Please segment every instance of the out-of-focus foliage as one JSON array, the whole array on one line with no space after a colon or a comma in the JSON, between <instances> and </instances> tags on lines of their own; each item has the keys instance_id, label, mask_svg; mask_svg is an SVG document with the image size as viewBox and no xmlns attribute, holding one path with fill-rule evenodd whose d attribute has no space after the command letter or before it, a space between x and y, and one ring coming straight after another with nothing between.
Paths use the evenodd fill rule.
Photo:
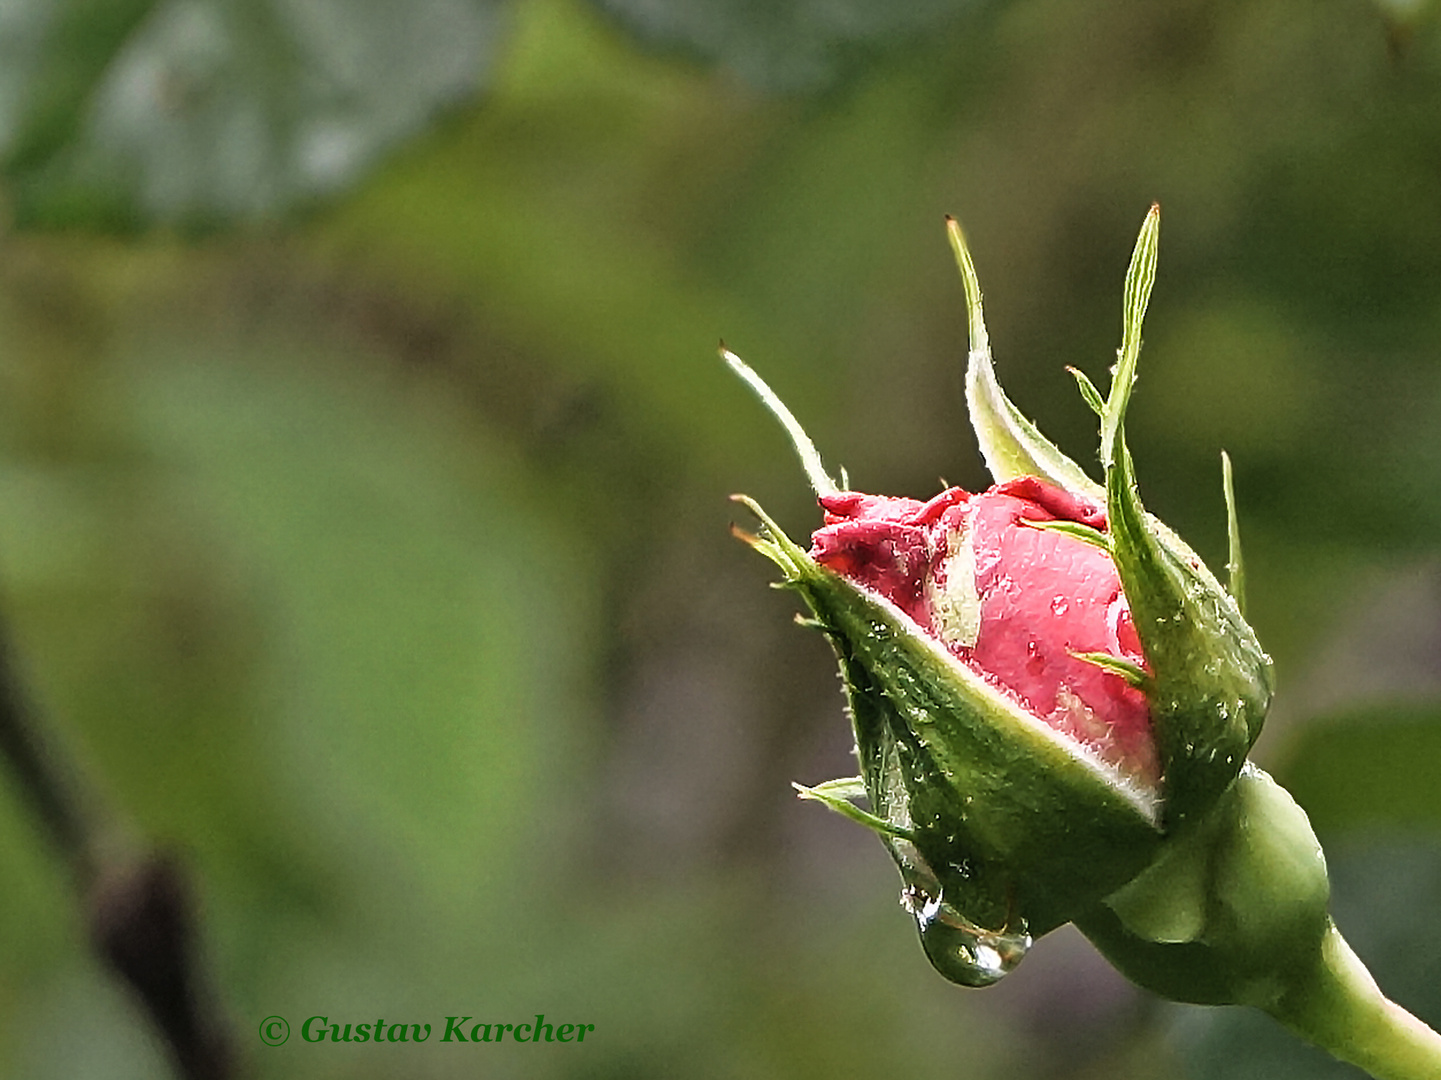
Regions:
<instances>
[{"instance_id":1,"label":"out-of-focus foliage","mask_svg":"<svg viewBox=\"0 0 1441 1080\"><path fill-rule=\"evenodd\" d=\"M1298 799L1317 808L1311 813L1317 828L1328 829L1373 825L1433 828L1441 823L1441 788L1433 782L1441 755L1441 715L1434 702L1423 705L1383 702L1336 717L1318 717L1312 722L1287 759L1287 782Z\"/></svg>"},{"instance_id":2,"label":"out-of-focus foliage","mask_svg":"<svg viewBox=\"0 0 1441 1080\"><path fill-rule=\"evenodd\" d=\"M1279 698L1259 755L1314 816L1334 857L1337 919L1400 1002L1437 1020L1436 985L1404 971L1438 940L1429 912L1401 888L1436 835L1433 719L1441 692L1441 33L1424 19L1400 35L1370 6L1165 0L1143 5L1014 0L964 13L886 48L821 52L839 74L821 97L768 96L720 65L653 52L582 0L519 0L490 69L478 38L468 60L412 71L416 86L489 85L486 95L394 154L357 189L297 220L182 241L165 232L120 241L77 232L7 233L0 262L0 595L36 695L123 825L180 848L199 877L210 957L248 1064L258 1076L1125 1076L1235 1076L1250 1052L1228 1013L1161 1009L1120 982L1074 936L1050 936L993 991L963 993L926 969L882 853L855 829L793 801L788 783L846 774L849 736L825 647L784 623L792 604L727 532L730 490L749 490L798 536L818 519L781 436L712 355L718 337L765 372L827 454L865 488L920 496L985 479L958 394L965 316L941 215L960 216L985 271L988 321L1001 375L1020 405L1084 465L1096 434L1063 364L1103 377L1119 339L1118 291L1140 214L1158 198L1167 218L1131 437L1146 503L1220 565L1226 556L1218 450L1234 457L1253 620L1278 663ZM85 950L71 890L0 773L0 1072L30 1078L155 1076L143 1028ZM210 218L324 190L296 182L295 158L187 156L145 158L165 192L205 192L162 213L141 204L137 158L95 156L67 134L6 185L22 221L108 205L121 220ZM598 1024L584 1048L261 1046L252 1033L266 1014L524 1018L538 1011ZM178 8L98 4L73 25L128 42ZM405 34L363 38L396 64L430 23L404 21ZM104 79L71 53L80 75L53 76L89 101ZM1419 848L1365 845L1371 828L1415 829ZM1370 918L1417 945L1409 954L1366 935ZM290 118L312 115L299 92L280 96ZM29 119L5 105L7 147ZM227 69L259 80L239 50Z\"/></svg>"},{"instance_id":3,"label":"out-of-focus foliage","mask_svg":"<svg viewBox=\"0 0 1441 1080\"><path fill-rule=\"evenodd\" d=\"M356 180L378 155L432 119L440 108L467 98L485 79L504 24L496 0L18 0L0 12L0 149L17 212L27 223L132 225L147 222L193 225L261 217L332 193Z\"/></svg>"},{"instance_id":4,"label":"out-of-focus foliage","mask_svg":"<svg viewBox=\"0 0 1441 1080\"><path fill-rule=\"evenodd\" d=\"M719 63L754 86L780 91L823 90L869 55L917 39L921 32L935 30L973 6L977 0L914 0L899 5L862 0L595 0L598 6L647 43L683 51Z\"/></svg>"}]
</instances>

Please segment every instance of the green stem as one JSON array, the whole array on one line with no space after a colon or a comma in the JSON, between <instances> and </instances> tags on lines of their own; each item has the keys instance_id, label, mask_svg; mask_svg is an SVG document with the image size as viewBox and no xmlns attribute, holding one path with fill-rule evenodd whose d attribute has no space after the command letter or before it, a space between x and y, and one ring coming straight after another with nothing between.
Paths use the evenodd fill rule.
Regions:
<instances>
[{"instance_id":1,"label":"green stem","mask_svg":"<svg viewBox=\"0 0 1441 1080\"><path fill-rule=\"evenodd\" d=\"M1301 980L1267 1011L1297 1034L1343 1060L1363 1068L1378 1080L1441 1080L1441 1035L1384 996L1368 971L1333 924L1325 934L1315 971Z\"/></svg>"}]
</instances>

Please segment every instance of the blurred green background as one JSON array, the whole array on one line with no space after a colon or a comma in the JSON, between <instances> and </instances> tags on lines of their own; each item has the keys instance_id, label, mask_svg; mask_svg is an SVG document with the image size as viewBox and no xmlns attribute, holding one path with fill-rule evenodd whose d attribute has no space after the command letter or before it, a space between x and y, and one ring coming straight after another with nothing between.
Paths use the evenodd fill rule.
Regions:
<instances>
[{"instance_id":1,"label":"blurred green background","mask_svg":"<svg viewBox=\"0 0 1441 1080\"><path fill-rule=\"evenodd\" d=\"M19 0L0 9L0 142L9 225L0 241L0 600L49 736L88 775L117 831L179 851L197 881L210 967L248 1074L260 1077L1355 1077L1256 1015L1164 1005L1129 987L1069 930L1052 935L998 988L961 991L925 964L881 845L789 789L851 772L850 737L825 643L790 623L794 599L766 589L772 571L726 533L743 489L803 536L817 515L780 431L713 354L719 337L763 372L858 488L927 497L941 484L986 485L960 397L965 312L941 217L963 220L979 267L1001 378L1021 407L1079 461L1094 461L1095 428L1063 365L1103 378L1119 339L1120 282L1148 203L1164 206L1160 268L1131 422L1143 496L1216 567L1226 561L1219 450L1234 457L1254 624L1276 660L1281 693L1257 753L1308 809L1332 859L1337 920L1389 992L1435 1025L1441 1013L1441 367L1441 30L1423 6L1225 0L746 3L739 0L366 0ZM6 772L0 779L0 1074L37 1079L163 1076L164 1058L135 1008L88 951L75 890ZM261 1017L528 1019L595 1023L584 1047L261 1045Z\"/></svg>"}]
</instances>

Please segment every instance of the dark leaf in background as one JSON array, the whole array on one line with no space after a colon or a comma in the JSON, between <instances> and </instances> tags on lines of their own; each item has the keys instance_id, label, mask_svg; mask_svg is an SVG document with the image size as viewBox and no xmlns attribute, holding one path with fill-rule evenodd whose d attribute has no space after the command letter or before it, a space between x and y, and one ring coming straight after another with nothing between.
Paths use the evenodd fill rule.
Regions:
<instances>
[{"instance_id":1,"label":"dark leaf in background","mask_svg":"<svg viewBox=\"0 0 1441 1080\"><path fill-rule=\"evenodd\" d=\"M885 4L867 0L595 0L596 4L643 41L688 52L728 68L746 82L765 90L801 91L821 89L841 75L847 60L937 27L973 6L971 0L912 0L906 3Z\"/></svg>"},{"instance_id":2,"label":"dark leaf in background","mask_svg":"<svg viewBox=\"0 0 1441 1080\"><path fill-rule=\"evenodd\" d=\"M340 190L358 179L381 151L423 128L440 109L467 99L481 87L503 26L500 4L488 0L177 0L120 2L20 0L0 13L0 140L18 220L42 225L91 224L131 228L151 223L195 225L261 218Z\"/></svg>"}]
</instances>

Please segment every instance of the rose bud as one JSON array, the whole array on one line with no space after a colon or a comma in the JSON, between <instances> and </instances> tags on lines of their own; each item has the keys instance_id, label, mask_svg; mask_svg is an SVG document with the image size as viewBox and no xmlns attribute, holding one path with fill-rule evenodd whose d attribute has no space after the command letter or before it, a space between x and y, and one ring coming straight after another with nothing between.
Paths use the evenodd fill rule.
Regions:
<instances>
[{"instance_id":1,"label":"rose bud","mask_svg":"<svg viewBox=\"0 0 1441 1080\"><path fill-rule=\"evenodd\" d=\"M967 292L972 344L966 386L972 421L997 486L975 495L954 487L926 501L840 490L794 417L755 373L729 351L722 353L789 432L826 516L806 552L747 499L763 525L758 537L740 534L781 568L785 585L799 592L839 656L862 775L799 790L878 832L902 872L904 904L916 919L926 953L942 975L970 986L994 982L1023 957L1031 939L1086 912L1145 870L1172 839L1202 819L1237 777L1270 699L1270 664L1233 599L1184 543L1140 507L1124 435L1124 421L1155 264L1158 218L1154 208L1141 233L1127 278L1123 343L1108 401L1079 375L1083 395L1101 417L1104 485L1097 484L1022 417L996 384L974 271L958 227L949 228ZM1240 577L1232 511L1233 583Z\"/></svg>"},{"instance_id":2,"label":"rose bud","mask_svg":"<svg viewBox=\"0 0 1441 1080\"><path fill-rule=\"evenodd\" d=\"M739 534L783 569L784 585L799 591L839 658L862 775L798 790L878 833L901 871L903 904L915 918L927 957L945 977L969 986L992 984L1023 958L1033 938L1071 919L1118 969L1141 985L1176 1001L1259 1006L1299 1035L1386 1080L1441 1077L1441 1036L1385 997L1329 918L1326 863L1304 812L1269 776L1245 760L1271 699L1271 665L1242 614L1242 570L1229 463L1223 454L1223 489L1228 513L1230 590L1224 589L1188 546L1141 507L1123 428L1155 266L1159 213L1153 206L1139 237L1126 281L1122 343L1107 399L1074 370L1083 397L1100 417L1104 485L1095 483L1015 409L996 383L973 265L957 225L948 225L967 293L971 338L966 391L973 425L996 485L977 495L953 487L926 501L840 490L794 417L756 374L730 352L722 353L787 429L825 514L808 552L795 544L754 503L739 496L763 521L760 535Z\"/></svg>"}]
</instances>

